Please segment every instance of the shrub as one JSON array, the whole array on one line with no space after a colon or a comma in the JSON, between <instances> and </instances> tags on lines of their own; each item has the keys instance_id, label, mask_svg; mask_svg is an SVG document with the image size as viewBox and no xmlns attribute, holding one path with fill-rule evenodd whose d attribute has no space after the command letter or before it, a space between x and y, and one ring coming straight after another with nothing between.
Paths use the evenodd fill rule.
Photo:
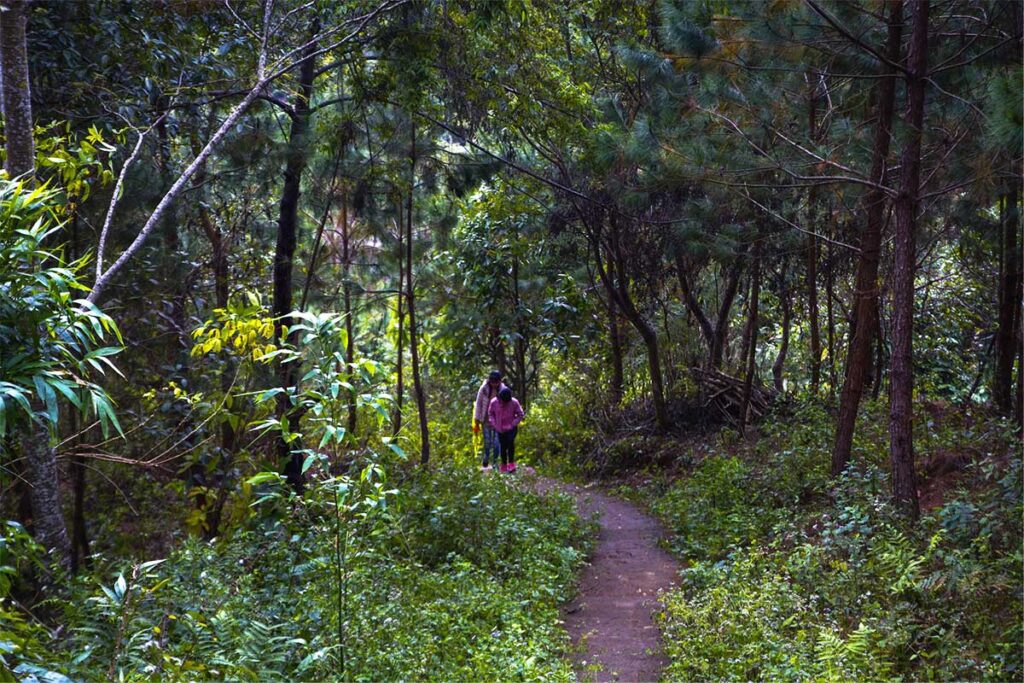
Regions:
<instances>
[{"instance_id":1,"label":"shrub","mask_svg":"<svg viewBox=\"0 0 1024 683\"><path fill-rule=\"evenodd\" d=\"M889 502L890 486L884 463L884 431L875 425L863 430L855 450L860 459L836 482L826 479L827 453L823 432L824 414L813 408L798 412L795 422L771 427L750 460L719 454L704 458L691 476L674 482L651 506L671 526L673 548L690 560L681 585L666 595L666 608L661 618L671 664L667 673L672 680L825 679L829 680L956 679L1018 679L1024 654L1020 594L1022 587L1022 467L1020 457L998 455L1012 443L995 428L984 430L991 438L974 444L995 454L972 465L952 498L911 527L898 517ZM959 434L937 429L929 444L932 449L948 449Z\"/></svg>"},{"instance_id":2,"label":"shrub","mask_svg":"<svg viewBox=\"0 0 1024 683\"><path fill-rule=\"evenodd\" d=\"M77 582L63 605L68 631L54 640L46 633L29 633L36 646L16 649L8 663L90 680L111 676L127 680L174 679L292 680L346 677L352 680L495 680L518 676L524 680L571 681L572 671L562 657L568 638L559 626L558 605L567 598L583 554L581 529L567 498L538 498L501 478L448 468L413 472L370 510L354 506L369 493L351 494L352 507L336 508L337 478L315 486L302 501L267 508L246 528L221 541L186 540L163 562L139 563L111 575L98 590L88 579ZM266 495L278 486L269 480L254 484ZM352 487L363 487L375 477L362 477Z\"/></svg>"}]
</instances>

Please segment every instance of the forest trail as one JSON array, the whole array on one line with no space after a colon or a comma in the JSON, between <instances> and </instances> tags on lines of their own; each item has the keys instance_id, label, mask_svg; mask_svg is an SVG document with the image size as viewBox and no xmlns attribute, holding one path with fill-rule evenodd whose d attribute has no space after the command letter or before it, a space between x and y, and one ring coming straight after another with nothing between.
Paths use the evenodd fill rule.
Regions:
<instances>
[{"instance_id":1,"label":"forest trail","mask_svg":"<svg viewBox=\"0 0 1024 683\"><path fill-rule=\"evenodd\" d=\"M597 517L600 532L589 564L581 574L578 594L565 609L565 625L574 645L575 668L580 681L658 681L667 661L662 653L660 631L652 616L659 606L658 592L673 585L681 567L678 561L656 544L666 533L659 522L626 501L572 484L539 478L538 489L543 491L557 489L573 497L580 515L584 518Z\"/></svg>"}]
</instances>

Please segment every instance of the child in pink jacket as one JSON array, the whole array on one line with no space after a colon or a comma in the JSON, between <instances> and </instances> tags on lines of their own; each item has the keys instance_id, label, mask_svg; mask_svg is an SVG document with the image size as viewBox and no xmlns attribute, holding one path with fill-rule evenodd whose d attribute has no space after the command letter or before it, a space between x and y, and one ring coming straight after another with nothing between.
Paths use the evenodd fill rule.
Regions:
<instances>
[{"instance_id":1,"label":"child in pink jacket","mask_svg":"<svg viewBox=\"0 0 1024 683\"><path fill-rule=\"evenodd\" d=\"M497 433L500 445L500 454L502 463L500 467L500 473L510 473L516 471L514 444L518 426L525 416L521 405L517 399L513 398L511 389L503 387L497 397L490 401L488 408L489 421Z\"/></svg>"}]
</instances>

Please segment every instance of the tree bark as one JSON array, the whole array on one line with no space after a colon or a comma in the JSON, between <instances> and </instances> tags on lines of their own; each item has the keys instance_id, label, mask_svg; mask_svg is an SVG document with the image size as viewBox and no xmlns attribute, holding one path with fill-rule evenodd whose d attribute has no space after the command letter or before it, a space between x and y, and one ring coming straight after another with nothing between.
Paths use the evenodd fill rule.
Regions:
<instances>
[{"instance_id":1,"label":"tree bark","mask_svg":"<svg viewBox=\"0 0 1024 683\"><path fill-rule=\"evenodd\" d=\"M0 15L0 59L2 71L2 97L6 142L6 169L11 177L25 177L30 183L34 180L35 164L34 130L31 101L31 91L26 36L30 3L26 0L3 0L3 11Z\"/></svg>"},{"instance_id":2,"label":"tree bark","mask_svg":"<svg viewBox=\"0 0 1024 683\"><path fill-rule=\"evenodd\" d=\"M187 291L183 259L178 255L181 245L178 229L177 212L173 204L163 213L161 230L164 244L163 276L166 284L172 293L171 302L171 316L178 342L176 361L181 365L181 374L186 380L188 377L190 356L189 352L190 340L187 328L186 303ZM158 98L157 107L159 117L156 125L161 191L166 193L173 185L174 180L171 155L171 143L167 123L167 98L162 95Z\"/></svg>"},{"instance_id":3,"label":"tree bark","mask_svg":"<svg viewBox=\"0 0 1024 683\"><path fill-rule=\"evenodd\" d=\"M896 506L910 518L916 519L919 514L912 431L913 391L913 356L912 352L914 279L916 263L915 238L919 192L922 134L924 115L927 60L929 0L914 0L912 12L912 32L907 63L907 109L906 114L907 136L901 159L901 183L895 202L892 350L890 370L890 420L889 424L893 495Z\"/></svg>"},{"instance_id":4,"label":"tree bark","mask_svg":"<svg viewBox=\"0 0 1024 683\"><path fill-rule=\"evenodd\" d=\"M304 56L299 65L299 89L294 102L279 213L273 272L273 313L275 317L275 336L279 341L292 324L291 314L293 307L293 262L298 232L298 209L301 190L301 180L307 157L307 138L316 61L316 43L311 43L305 50ZM300 417L293 409L289 392L297 388L299 373L298 363L279 363L278 372L280 386L287 391L278 394L277 413L280 419L287 419L292 432L298 432ZM277 443L278 458L285 463L284 472L290 485L299 493L304 489L304 477L301 471L302 457L296 452L295 443L288 443L282 438ZM287 340L294 342L295 336L289 331ZM315 21L311 34L316 35Z\"/></svg>"},{"instance_id":5,"label":"tree bark","mask_svg":"<svg viewBox=\"0 0 1024 683\"><path fill-rule=\"evenodd\" d=\"M529 390L528 383L529 374L527 356L527 344L528 332L523 325L519 284L519 260L517 255L512 257L512 281L513 309L515 313L515 319L516 335L513 341L513 356L515 367L515 389L522 405L526 407Z\"/></svg>"},{"instance_id":6,"label":"tree bark","mask_svg":"<svg viewBox=\"0 0 1024 683\"><path fill-rule=\"evenodd\" d=\"M1017 425L1017 432L1018 438L1024 438L1024 326L1018 326L1017 346L1018 352L1017 362L1016 397L1016 404L1015 417Z\"/></svg>"},{"instance_id":7,"label":"tree bark","mask_svg":"<svg viewBox=\"0 0 1024 683\"><path fill-rule=\"evenodd\" d=\"M613 406L620 406L624 393L623 343L616 312L613 305L609 304L608 308L610 356L611 354L612 374L609 389L609 400Z\"/></svg>"},{"instance_id":8,"label":"tree bark","mask_svg":"<svg viewBox=\"0 0 1024 683\"><path fill-rule=\"evenodd\" d=\"M346 340L346 372L353 373L355 357L355 334L352 304L352 287L351 276L352 254L352 238L349 220L347 197L342 196L341 203L343 286L343 301L345 318ZM358 409L356 391L354 387L349 393L347 424L346 429L349 434L354 437L356 431Z\"/></svg>"},{"instance_id":9,"label":"tree bark","mask_svg":"<svg viewBox=\"0 0 1024 683\"><path fill-rule=\"evenodd\" d=\"M754 266L749 304L749 331L746 345L748 350L745 360L746 368L742 407L740 414L739 432L744 436L747 423L753 385L756 373L756 352L758 333L759 302L761 279L761 266L760 245L758 241L754 256Z\"/></svg>"},{"instance_id":10,"label":"tree bark","mask_svg":"<svg viewBox=\"0 0 1024 683\"><path fill-rule=\"evenodd\" d=\"M704 310L690 281L686 264L681 249L676 248L674 252L676 271L679 282L684 304L689 312L697 322L698 328L708 348L710 365L711 350L714 345L715 329Z\"/></svg>"},{"instance_id":11,"label":"tree bark","mask_svg":"<svg viewBox=\"0 0 1024 683\"><path fill-rule=\"evenodd\" d=\"M708 317L700 303L690 282L681 253L677 249L675 254L677 275L679 279L685 306L697 321L699 328L708 348L707 364L710 369L717 370L721 369L728 339L729 317L738 290L743 268L739 258L729 267L725 287L722 293L714 324Z\"/></svg>"},{"instance_id":12,"label":"tree bark","mask_svg":"<svg viewBox=\"0 0 1024 683\"><path fill-rule=\"evenodd\" d=\"M808 317L810 337L810 363L811 379L810 390L812 395L817 396L819 392L822 348L821 344L817 276L817 270L819 253L817 237L814 235L810 235L806 251L806 278L808 302ZM814 209L814 193L812 189L810 202L812 213Z\"/></svg>"},{"instance_id":13,"label":"tree bark","mask_svg":"<svg viewBox=\"0 0 1024 683\"><path fill-rule=\"evenodd\" d=\"M743 260L738 257L729 269L729 274L716 317L714 336L710 352L710 362L712 369L718 370L722 368L725 350L728 344L729 322L732 307L739 289L739 285L743 270Z\"/></svg>"},{"instance_id":14,"label":"tree bark","mask_svg":"<svg viewBox=\"0 0 1024 683\"><path fill-rule=\"evenodd\" d=\"M213 220L206 199L207 166L205 162L198 167L195 174L196 208L198 222L211 246L211 267L214 283L214 303L216 308L226 309L229 303L230 289L230 278L227 237L217 222ZM238 435L228 419L220 423L220 454L217 499L212 510L207 512L204 536L209 539L217 537L228 495L227 479L238 444ZM222 394L226 395L231 392L236 366L229 356L220 370L219 381ZM198 136L193 134L191 140L192 151L197 157L201 148ZM213 127L213 113L211 109L207 126Z\"/></svg>"},{"instance_id":15,"label":"tree bark","mask_svg":"<svg viewBox=\"0 0 1024 683\"><path fill-rule=\"evenodd\" d=\"M998 325L994 341L995 358L992 389L993 399L998 409L1006 416L1012 413L1014 400L1013 369L1016 353L1016 342L1021 321L1021 292L1022 280L1020 247L1018 243L1019 215L1018 206L1018 189L1015 182L1003 198L1001 217L1001 263L999 285Z\"/></svg>"},{"instance_id":16,"label":"tree bark","mask_svg":"<svg viewBox=\"0 0 1024 683\"><path fill-rule=\"evenodd\" d=\"M836 329L834 309L834 273L835 267L832 242L827 245L825 281L826 295L827 347L829 384L828 393L830 400L834 398L837 385L836 356Z\"/></svg>"},{"instance_id":17,"label":"tree bark","mask_svg":"<svg viewBox=\"0 0 1024 683\"><path fill-rule=\"evenodd\" d=\"M5 120L6 152L6 170L11 177L23 177L28 185L34 185L35 167L34 128L32 118L30 78L26 43L29 3L25 0L8 0L3 3L5 12L0 13L0 68L2 72L2 101ZM31 428L35 431L24 443L25 460L35 538L62 568L71 569L72 548L60 502L59 471L55 449L51 444L50 430L42 423ZM32 410L38 414L43 412L43 406L35 403Z\"/></svg>"},{"instance_id":18,"label":"tree bark","mask_svg":"<svg viewBox=\"0 0 1024 683\"><path fill-rule=\"evenodd\" d=\"M86 470L84 457L77 455L71 461L74 490L74 500L72 534L72 556L71 565L72 571L76 573L82 564L91 565L91 552L87 531L85 514Z\"/></svg>"},{"instance_id":19,"label":"tree bark","mask_svg":"<svg viewBox=\"0 0 1024 683\"><path fill-rule=\"evenodd\" d=\"M788 352L791 330L792 308L791 296L787 280L787 261L783 260L779 282L779 292L782 311L782 335L778 353L772 369L775 390L781 394L784 392L784 367Z\"/></svg>"},{"instance_id":20,"label":"tree bark","mask_svg":"<svg viewBox=\"0 0 1024 683\"><path fill-rule=\"evenodd\" d=\"M866 226L860 241L853 307L853 319L843 385L841 393L831 467L831 476L838 476L846 467L850 459L855 424L866 381L870 373L872 346L877 336L879 295L878 273L887 202L884 190L871 188L865 196ZM891 143L891 129L895 106L896 71L883 63L877 93L877 112L871 178L879 187L885 182L887 159ZM903 19L902 0L890 3L886 52L889 62L894 63L899 59Z\"/></svg>"},{"instance_id":21,"label":"tree bark","mask_svg":"<svg viewBox=\"0 0 1024 683\"><path fill-rule=\"evenodd\" d=\"M419 421L421 442L420 461L421 465L428 465L430 456L429 431L425 395L420 370L418 347L418 339L415 308L415 287L413 265L413 218L414 208L415 174L417 158L416 143L416 129L413 123L410 135L410 182L407 199L406 216L407 229L406 234L406 264L407 302L409 321L409 340L413 386Z\"/></svg>"},{"instance_id":22,"label":"tree bark","mask_svg":"<svg viewBox=\"0 0 1024 683\"><path fill-rule=\"evenodd\" d=\"M398 249L398 294L396 306L397 324L396 355L396 401L393 416L393 435L397 435L401 431L403 417L404 387L403 367L404 363L404 331L405 271L404 236L405 229L400 203L398 203L397 217L398 237L397 243Z\"/></svg>"},{"instance_id":23,"label":"tree bark","mask_svg":"<svg viewBox=\"0 0 1024 683\"><path fill-rule=\"evenodd\" d=\"M51 439L47 429L37 430L36 436L24 443L25 462L30 486L30 498L33 521L33 529L35 538L56 563L66 570L70 570L72 550L71 544L61 506L59 491L59 469L56 456L56 450L51 444ZM39 412L45 409L40 405L33 405L34 411Z\"/></svg>"},{"instance_id":24,"label":"tree bark","mask_svg":"<svg viewBox=\"0 0 1024 683\"><path fill-rule=\"evenodd\" d=\"M656 331L638 310L630 293L625 264L616 217L612 215L609 220L610 224L609 239L610 253L607 267L601 262L599 243L597 248L598 262L598 271L607 291L617 307L640 335L645 345L652 388L652 397L657 425L660 431L667 431L669 426L661 368L660 350Z\"/></svg>"}]
</instances>

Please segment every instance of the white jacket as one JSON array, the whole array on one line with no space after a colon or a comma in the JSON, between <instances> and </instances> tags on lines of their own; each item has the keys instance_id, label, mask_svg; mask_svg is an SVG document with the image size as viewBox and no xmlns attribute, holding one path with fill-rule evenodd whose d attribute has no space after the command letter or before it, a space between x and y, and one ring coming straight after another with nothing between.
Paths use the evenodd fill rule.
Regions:
<instances>
[{"instance_id":1,"label":"white jacket","mask_svg":"<svg viewBox=\"0 0 1024 683\"><path fill-rule=\"evenodd\" d=\"M503 383L492 392L487 380L485 379L477 394L474 406L473 417L474 420L483 424L489 424L488 410L489 404L491 399L497 396L500 391L507 386Z\"/></svg>"}]
</instances>

